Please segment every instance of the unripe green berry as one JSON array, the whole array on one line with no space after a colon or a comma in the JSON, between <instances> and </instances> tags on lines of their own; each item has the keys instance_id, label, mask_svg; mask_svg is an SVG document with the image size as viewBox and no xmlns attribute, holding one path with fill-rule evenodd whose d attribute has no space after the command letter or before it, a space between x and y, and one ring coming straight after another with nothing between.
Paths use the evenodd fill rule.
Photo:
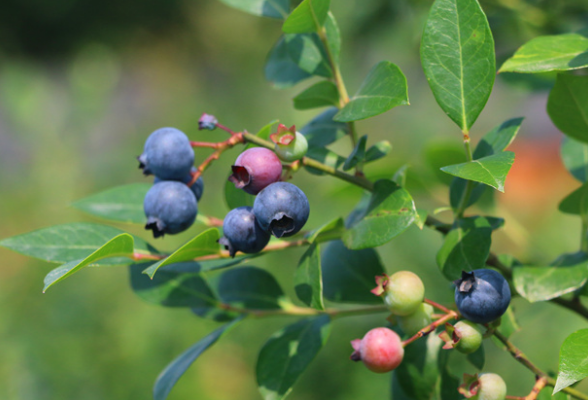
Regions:
<instances>
[{"instance_id":1,"label":"unripe green berry","mask_svg":"<svg viewBox=\"0 0 588 400\"><path fill-rule=\"evenodd\" d=\"M283 145L278 142L275 146L275 151L279 158L284 161L291 162L301 159L307 152L308 148L308 143L304 135L296 131L295 138L292 142L287 145Z\"/></svg>"},{"instance_id":2,"label":"unripe green berry","mask_svg":"<svg viewBox=\"0 0 588 400\"><path fill-rule=\"evenodd\" d=\"M434 310L432 306L428 304L421 303L415 312L407 316L398 317L398 322L400 327L406 335L412 336L420 330L432 322L432 318L431 316Z\"/></svg>"},{"instance_id":3,"label":"unripe green berry","mask_svg":"<svg viewBox=\"0 0 588 400\"><path fill-rule=\"evenodd\" d=\"M399 271L388 278L385 287L384 299L390 310L394 314L400 316L408 316L416 311L424 299L424 285L420 278L412 272L408 271Z\"/></svg>"},{"instance_id":4,"label":"unripe green berry","mask_svg":"<svg viewBox=\"0 0 588 400\"><path fill-rule=\"evenodd\" d=\"M455 345L455 349L462 353L467 354L475 352L480 346L483 339L483 335L481 327L477 324L466 320L461 320L454 325L454 330L453 335L459 339Z\"/></svg>"},{"instance_id":5,"label":"unripe green berry","mask_svg":"<svg viewBox=\"0 0 588 400\"><path fill-rule=\"evenodd\" d=\"M478 378L480 387L477 393L478 395L478 400L504 400L506 396L507 389L506 385L504 381L499 375L492 373L485 373Z\"/></svg>"}]
</instances>

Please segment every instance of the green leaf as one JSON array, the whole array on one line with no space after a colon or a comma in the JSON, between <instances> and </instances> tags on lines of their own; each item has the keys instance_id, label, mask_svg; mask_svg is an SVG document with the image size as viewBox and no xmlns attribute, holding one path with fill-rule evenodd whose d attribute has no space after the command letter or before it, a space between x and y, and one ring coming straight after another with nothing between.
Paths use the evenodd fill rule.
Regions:
<instances>
[{"instance_id":1,"label":"green leaf","mask_svg":"<svg viewBox=\"0 0 588 400\"><path fill-rule=\"evenodd\" d=\"M319 38L317 34L287 34L284 36L288 53L292 61L302 70L312 75L320 76L329 78L332 77L332 71L325 48Z\"/></svg>"},{"instance_id":2,"label":"green leaf","mask_svg":"<svg viewBox=\"0 0 588 400\"><path fill-rule=\"evenodd\" d=\"M477 145L473 155L473 159L478 159L503 152L512 142L515 138L519 130L524 118L520 117L508 120L488 132Z\"/></svg>"},{"instance_id":3,"label":"green leaf","mask_svg":"<svg viewBox=\"0 0 588 400\"><path fill-rule=\"evenodd\" d=\"M553 392L553 388L551 387L545 387L539 394L537 397L537 400L571 400L571 397L564 392L559 392L555 394Z\"/></svg>"},{"instance_id":4,"label":"green leaf","mask_svg":"<svg viewBox=\"0 0 588 400\"><path fill-rule=\"evenodd\" d=\"M321 81L308 88L299 94L293 99L295 108L301 110L309 109L327 106L337 106L339 102L339 95L338 90L335 84L329 81Z\"/></svg>"},{"instance_id":5,"label":"green leaf","mask_svg":"<svg viewBox=\"0 0 588 400\"><path fill-rule=\"evenodd\" d=\"M292 86L301 81L311 77L311 74L301 69L294 61L290 55L285 38L281 36L270 52L266 61L264 71L266 80L272 83L277 88L287 88Z\"/></svg>"},{"instance_id":6,"label":"green leaf","mask_svg":"<svg viewBox=\"0 0 588 400\"><path fill-rule=\"evenodd\" d=\"M464 163L452 165L441 168L441 170L451 175L468 180L484 183L504 193L504 184L508 173L514 161L514 153L507 151Z\"/></svg>"},{"instance_id":7,"label":"green leaf","mask_svg":"<svg viewBox=\"0 0 588 400\"><path fill-rule=\"evenodd\" d=\"M454 226L446 236L442 246L437 254L437 263L442 273L449 280L455 280L460 277L462 271L470 271L484 267L490 251L491 241L491 236L494 225L493 220L485 217L470 217L457 220Z\"/></svg>"},{"instance_id":8,"label":"green leaf","mask_svg":"<svg viewBox=\"0 0 588 400\"><path fill-rule=\"evenodd\" d=\"M423 35L420 52L424 72L437 102L446 114L464 131L469 131L487 102L493 86L496 71L495 66L494 41L485 15L476 0L436 0L431 8Z\"/></svg>"},{"instance_id":9,"label":"green leaf","mask_svg":"<svg viewBox=\"0 0 588 400\"><path fill-rule=\"evenodd\" d=\"M165 400L175 384L192 363L206 350L211 346L224 334L240 320L236 320L223 326L209 334L191 347L174 360L161 372L156 381L153 390L154 400Z\"/></svg>"},{"instance_id":10,"label":"green leaf","mask_svg":"<svg viewBox=\"0 0 588 400\"><path fill-rule=\"evenodd\" d=\"M513 311L512 306L509 306L506 311L501 318L501 325L497 328L504 336L508 338L514 333L520 330L520 327L517 322Z\"/></svg>"},{"instance_id":11,"label":"green leaf","mask_svg":"<svg viewBox=\"0 0 588 400\"><path fill-rule=\"evenodd\" d=\"M244 206L252 207L256 196L251 195L247 193L243 190L235 187L234 183L227 180L225 183L224 192L225 201L228 208L232 210L232 209Z\"/></svg>"},{"instance_id":12,"label":"green leaf","mask_svg":"<svg viewBox=\"0 0 588 400\"><path fill-rule=\"evenodd\" d=\"M588 183L586 183L563 199L558 208L562 212L570 214L574 214L584 216L588 215Z\"/></svg>"},{"instance_id":13,"label":"green leaf","mask_svg":"<svg viewBox=\"0 0 588 400\"><path fill-rule=\"evenodd\" d=\"M298 297L303 303L317 310L324 310L323 293L323 288L321 272L320 246L314 242L304 254L300 260L294 278L295 290Z\"/></svg>"},{"instance_id":14,"label":"green leaf","mask_svg":"<svg viewBox=\"0 0 588 400\"><path fill-rule=\"evenodd\" d=\"M313 231L307 236L307 240L311 243L318 243L335 239L340 237L345 228L343 220L340 216L317 229Z\"/></svg>"},{"instance_id":15,"label":"green leaf","mask_svg":"<svg viewBox=\"0 0 588 400\"><path fill-rule=\"evenodd\" d=\"M343 166L343 170L346 171L350 169L355 167L358 163L362 162L365 157L365 150L367 139L367 135L365 135L360 138L358 142L346 160Z\"/></svg>"},{"instance_id":16,"label":"green leaf","mask_svg":"<svg viewBox=\"0 0 588 400\"><path fill-rule=\"evenodd\" d=\"M399 105L408 105L408 95L406 78L399 68L393 63L382 61L373 67L363 82L359 90L350 100L337 114L334 119L341 122L348 122L360 120L375 116L383 113Z\"/></svg>"},{"instance_id":17,"label":"green leaf","mask_svg":"<svg viewBox=\"0 0 588 400\"><path fill-rule=\"evenodd\" d=\"M280 121L276 119L263 126L256 134L256 136L265 140L269 140L273 129L273 126L279 122ZM250 142L246 145L245 149L258 146L255 144Z\"/></svg>"},{"instance_id":18,"label":"green leaf","mask_svg":"<svg viewBox=\"0 0 588 400\"><path fill-rule=\"evenodd\" d=\"M416 211L414 203L411 196L407 191L390 180L380 180L375 183L373 192L368 206L363 215L358 216L358 222L344 233L342 238L346 245L351 249L359 249L379 246L387 242L405 230L412 224L416 217Z\"/></svg>"},{"instance_id":19,"label":"green leaf","mask_svg":"<svg viewBox=\"0 0 588 400\"><path fill-rule=\"evenodd\" d=\"M405 352L403 360L399 367L395 370L400 386L409 398L413 400L429 400L436 397L434 395L440 379L440 352L443 342L437 335L432 334L425 338L414 342L405 348Z\"/></svg>"},{"instance_id":20,"label":"green leaf","mask_svg":"<svg viewBox=\"0 0 588 400\"><path fill-rule=\"evenodd\" d=\"M450 197L450 205L454 210L458 209L466 189L467 184L467 180L455 177L451 181L449 193ZM466 208L474 204L479 200L486 190L487 186L480 183L474 182L473 188L471 192Z\"/></svg>"},{"instance_id":21,"label":"green leaf","mask_svg":"<svg viewBox=\"0 0 588 400\"><path fill-rule=\"evenodd\" d=\"M583 142L588 142L588 76L580 76L565 74L558 74L555 85L549 95L547 105L547 111L551 119L558 129L568 136Z\"/></svg>"},{"instance_id":22,"label":"green leaf","mask_svg":"<svg viewBox=\"0 0 588 400\"><path fill-rule=\"evenodd\" d=\"M284 33L294 34L299 33L316 32L320 30L324 23L328 13L329 12L330 0L305 0L295 8L284 23L282 29Z\"/></svg>"},{"instance_id":23,"label":"green leaf","mask_svg":"<svg viewBox=\"0 0 588 400\"><path fill-rule=\"evenodd\" d=\"M563 389L588 376L588 329L584 329L575 332L566 338L560 349L559 373L553 393L556 393Z\"/></svg>"},{"instance_id":24,"label":"green leaf","mask_svg":"<svg viewBox=\"0 0 588 400\"><path fill-rule=\"evenodd\" d=\"M122 257L133 258L134 242L133 238L130 234L124 233L111 239L83 260L72 261L61 266L53 270L47 274L44 280L43 294L50 287L56 283L63 280L83 268L102 259L113 257Z\"/></svg>"},{"instance_id":25,"label":"green leaf","mask_svg":"<svg viewBox=\"0 0 588 400\"><path fill-rule=\"evenodd\" d=\"M310 149L318 147L324 147L336 141L345 135L348 131L348 125L344 123L335 121L333 120L333 116L338 112L338 108L330 108L317 116L302 128L300 131L306 138Z\"/></svg>"},{"instance_id":26,"label":"green leaf","mask_svg":"<svg viewBox=\"0 0 588 400\"><path fill-rule=\"evenodd\" d=\"M197 257L212 254L218 253L220 249L217 242L220 237L218 229L214 228L211 228L199 234L167 257L144 270L143 273L147 274L151 278L153 278L158 269L166 265L187 261L190 261Z\"/></svg>"},{"instance_id":27,"label":"green leaf","mask_svg":"<svg viewBox=\"0 0 588 400\"><path fill-rule=\"evenodd\" d=\"M565 136L562 141L560 152L562 160L567 169L575 178L584 183L588 181L588 144L576 140Z\"/></svg>"},{"instance_id":28,"label":"green leaf","mask_svg":"<svg viewBox=\"0 0 588 400\"><path fill-rule=\"evenodd\" d=\"M223 302L240 308L251 309L278 309L282 308L281 304L287 300L281 288L274 277L267 271L251 266L247 266L226 271L220 277L218 284L218 292L219 296Z\"/></svg>"},{"instance_id":29,"label":"green leaf","mask_svg":"<svg viewBox=\"0 0 588 400\"><path fill-rule=\"evenodd\" d=\"M382 304L382 299L370 292L376 285L375 276L384 274L384 269L378 254L374 249L350 250L340 241L333 241L326 245L321 258L324 297L330 301L347 303Z\"/></svg>"},{"instance_id":30,"label":"green leaf","mask_svg":"<svg viewBox=\"0 0 588 400\"><path fill-rule=\"evenodd\" d=\"M345 159L327 148L316 147L314 148L309 148L305 156L318 161L328 166L332 167L336 169L344 163ZM305 166L305 169L310 173L317 175L323 175L326 173L319 170L311 167Z\"/></svg>"},{"instance_id":31,"label":"green leaf","mask_svg":"<svg viewBox=\"0 0 588 400\"><path fill-rule=\"evenodd\" d=\"M144 224L146 220L145 214L143 208L143 201L147 192L153 184L141 183L118 186L77 201L71 204L72 206L89 214L94 215L109 220L131 223Z\"/></svg>"},{"instance_id":32,"label":"green leaf","mask_svg":"<svg viewBox=\"0 0 588 400\"><path fill-rule=\"evenodd\" d=\"M24 255L55 263L67 263L73 261L83 260L110 240L126 232L109 226L92 223L70 223L44 228L2 240L0 245ZM151 254L158 254L157 250L141 239L133 236L135 252L146 255ZM124 265L134 263L126 258L115 257L93 263L93 265Z\"/></svg>"},{"instance_id":33,"label":"green leaf","mask_svg":"<svg viewBox=\"0 0 588 400\"><path fill-rule=\"evenodd\" d=\"M333 59L335 64L339 64L339 59L341 47L341 42L340 31L337 23L332 13L329 10L324 26L326 32L327 42L329 46L331 55Z\"/></svg>"},{"instance_id":34,"label":"green leaf","mask_svg":"<svg viewBox=\"0 0 588 400\"><path fill-rule=\"evenodd\" d=\"M484 368L485 360L485 355L484 346L480 346L476 351L467 355L467 360L475 367L479 370L481 370Z\"/></svg>"},{"instance_id":35,"label":"green leaf","mask_svg":"<svg viewBox=\"0 0 588 400\"><path fill-rule=\"evenodd\" d=\"M588 38L586 33L572 33L538 37L531 40L519 48L512 57L507 60L502 66L498 72L539 73L553 71L564 71L587 67L588 65Z\"/></svg>"},{"instance_id":36,"label":"green leaf","mask_svg":"<svg viewBox=\"0 0 588 400\"><path fill-rule=\"evenodd\" d=\"M567 293L569 293L583 286L588 279L588 262L569 267L530 267L528 266L518 267L513 270L513 281L517 291L524 298L531 302L544 301L559 297Z\"/></svg>"},{"instance_id":37,"label":"green leaf","mask_svg":"<svg viewBox=\"0 0 588 400\"><path fill-rule=\"evenodd\" d=\"M263 345L259 355L256 368L257 382L263 398L267 400L281 400L289 394L294 384L325 344L330 332L330 318L326 315L305 319L288 326L271 336L269 340Z\"/></svg>"}]
</instances>

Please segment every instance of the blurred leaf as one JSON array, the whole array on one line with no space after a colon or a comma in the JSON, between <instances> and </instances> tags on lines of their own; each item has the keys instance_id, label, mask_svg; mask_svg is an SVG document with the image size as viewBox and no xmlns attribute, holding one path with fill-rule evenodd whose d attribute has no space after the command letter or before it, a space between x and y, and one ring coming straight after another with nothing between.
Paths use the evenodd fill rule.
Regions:
<instances>
[{"instance_id":1,"label":"blurred leaf","mask_svg":"<svg viewBox=\"0 0 588 400\"><path fill-rule=\"evenodd\" d=\"M544 301L559 297L567 293L569 293L583 286L588 279L588 263L585 262L575 266L565 267L530 267L524 266L513 269L513 282L518 293L530 302Z\"/></svg>"},{"instance_id":2,"label":"blurred leaf","mask_svg":"<svg viewBox=\"0 0 588 400\"><path fill-rule=\"evenodd\" d=\"M588 144L576 140L565 136L562 141L560 152L562 160L568 171L577 179L583 183L588 182Z\"/></svg>"},{"instance_id":3,"label":"blurred leaf","mask_svg":"<svg viewBox=\"0 0 588 400\"><path fill-rule=\"evenodd\" d=\"M293 34L299 33L316 32L322 27L329 11L330 0L305 0L293 10L284 23L282 29L284 33Z\"/></svg>"},{"instance_id":4,"label":"blurred leaf","mask_svg":"<svg viewBox=\"0 0 588 400\"><path fill-rule=\"evenodd\" d=\"M344 163L345 159L337 154L326 148L314 147L316 148L309 148L305 156L318 161L324 164L331 167L336 168L340 167ZM323 175L326 173L311 167L305 166L305 169L309 172L316 175Z\"/></svg>"},{"instance_id":5,"label":"blurred leaf","mask_svg":"<svg viewBox=\"0 0 588 400\"><path fill-rule=\"evenodd\" d=\"M292 61L302 70L312 75L329 78L332 76L332 72L325 49L317 34L287 34L284 36L286 43L288 53Z\"/></svg>"},{"instance_id":6,"label":"blurred leaf","mask_svg":"<svg viewBox=\"0 0 588 400\"><path fill-rule=\"evenodd\" d=\"M583 329L573 333L566 338L560 349L559 372L556 384L553 391L555 393L588 376L588 329Z\"/></svg>"},{"instance_id":7,"label":"blurred leaf","mask_svg":"<svg viewBox=\"0 0 588 400\"><path fill-rule=\"evenodd\" d=\"M195 258L201 256L218 253L220 249L219 245L217 242L220 237L218 229L212 228L201 233L182 246L167 257L161 260L147 268L142 272L153 278L158 269L166 265L187 261L191 261Z\"/></svg>"},{"instance_id":8,"label":"blurred leaf","mask_svg":"<svg viewBox=\"0 0 588 400\"><path fill-rule=\"evenodd\" d=\"M324 297L331 301L370 304L382 304L382 299L370 292L376 285L375 276L384 274L384 269L378 254L374 249L350 250L340 241L331 241L325 248L321 257Z\"/></svg>"},{"instance_id":9,"label":"blurred leaf","mask_svg":"<svg viewBox=\"0 0 588 400\"><path fill-rule=\"evenodd\" d=\"M356 166L360 162L362 162L365 156L365 150L367 139L367 135L365 135L360 138L358 142L348 157L345 161L342 170L346 171Z\"/></svg>"},{"instance_id":10,"label":"blurred leaf","mask_svg":"<svg viewBox=\"0 0 588 400\"><path fill-rule=\"evenodd\" d=\"M583 142L588 142L588 76L579 76L560 73L557 77L555 85L549 95L547 105L547 111L551 119L558 129L568 136Z\"/></svg>"},{"instance_id":11,"label":"blurred leaf","mask_svg":"<svg viewBox=\"0 0 588 400\"><path fill-rule=\"evenodd\" d=\"M580 32L548 36L544 36L535 38L526 43L517 50L514 55L505 62L499 70L499 72L508 72L531 73L554 71L563 71L587 67L588 65L588 38L585 33Z\"/></svg>"},{"instance_id":12,"label":"blurred leaf","mask_svg":"<svg viewBox=\"0 0 588 400\"><path fill-rule=\"evenodd\" d=\"M481 370L484 368L485 360L485 352L484 347L482 344L475 352L468 354L467 355L467 360L475 367L479 370Z\"/></svg>"},{"instance_id":13,"label":"blurred leaf","mask_svg":"<svg viewBox=\"0 0 588 400\"><path fill-rule=\"evenodd\" d=\"M414 203L409 193L404 189L391 180L380 180L375 183L373 192L368 206L363 215L360 216L355 224L343 234L342 238L346 245L351 249L359 249L379 246L386 243L409 227L413 222L416 215L416 211Z\"/></svg>"},{"instance_id":14,"label":"blurred leaf","mask_svg":"<svg viewBox=\"0 0 588 400\"><path fill-rule=\"evenodd\" d=\"M440 387L441 395L441 400L462 400L463 398L458 391L458 388L460 384L460 379L450 374L447 368L443 368L441 372L441 389Z\"/></svg>"},{"instance_id":15,"label":"blurred leaf","mask_svg":"<svg viewBox=\"0 0 588 400\"><path fill-rule=\"evenodd\" d=\"M269 140L271 135L273 126L279 122L280 121L276 119L263 126L256 134L257 137L267 140ZM258 146L255 144L250 142L246 145L245 149Z\"/></svg>"},{"instance_id":16,"label":"blurred leaf","mask_svg":"<svg viewBox=\"0 0 588 400\"><path fill-rule=\"evenodd\" d=\"M396 106L409 104L406 78L399 68L393 63L382 61L373 67L364 80L359 90L350 100L337 114L333 119L343 122L347 122L361 120L381 114Z\"/></svg>"},{"instance_id":17,"label":"blurred leaf","mask_svg":"<svg viewBox=\"0 0 588 400\"><path fill-rule=\"evenodd\" d=\"M339 95L338 90L335 84L329 81L322 81L313 85L294 97L294 108L301 110L309 109L327 106L337 106L339 101Z\"/></svg>"},{"instance_id":18,"label":"blurred leaf","mask_svg":"<svg viewBox=\"0 0 588 400\"><path fill-rule=\"evenodd\" d=\"M397 375L399 384L408 397L413 400L429 400L436 397L435 394L440 378L439 353L443 343L441 339L435 334L431 334L425 338L416 341L405 347L405 354L402 362L395 371Z\"/></svg>"},{"instance_id":19,"label":"blurred leaf","mask_svg":"<svg viewBox=\"0 0 588 400\"><path fill-rule=\"evenodd\" d=\"M330 10L324 25L326 33L327 41L330 49L331 55L333 59L335 64L339 64L339 59L341 47L341 42L340 31L336 20Z\"/></svg>"},{"instance_id":20,"label":"blurred leaf","mask_svg":"<svg viewBox=\"0 0 588 400\"><path fill-rule=\"evenodd\" d=\"M464 163L452 165L441 168L441 170L453 176L486 184L504 193L504 184L508 173L514 161L514 153L507 151Z\"/></svg>"},{"instance_id":21,"label":"blurred leaf","mask_svg":"<svg viewBox=\"0 0 588 400\"><path fill-rule=\"evenodd\" d=\"M0 245L24 255L55 263L65 263L82 260L97 250L110 240L126 232L106 225L91 223L69 223L45 228L1 240ZM134 252L146 255L159 253L144 240L133 236L134 244ZM92 265L122 265L134 263L127 258L115 257L93 262Z\"/></svg>"},{"instance_id":22,"label":"blurred leaf","mask_svg":"<svg viewBox=\"0 0 588 400\"><path fill-rule=\"evenodd\" d=\"M452 209L458 209L463 196L465 192L468 181L464 179L460 178L454 177L451 181L449 193L450 199L450 204ZM479 200L486 190L487 186L481 183L473 182L473 188L470 194L470 197L466 206L468 207L474 204Z\"/></svg>"},{"instance_id":23,"label":"blurred leaf","mask_svg":"<svg viewBox=\"0 0 588 400\"><path fill-rule=\"evenodd\" d=\"M478 159L503 152L512 142L515 138L519 130L524 118L520 117L508 120L493 129L483 136L482 140L478 143L473 154L473 159Z\"/></svg>"},{"instance_id":24,"label":"blurred leaf","mask_svg":"<svg viewBox=\"0 0 588 400\"><path fill-rule=\"evenodd\" d=\"M438 104L449 117L464 131L469 131L487 102L493 86L496 71L495 66L494 41L485 15L477 1L471 0L435 0L428 16L421 44L421 60L425 74Z\"/></svg>"},{"instance_id":25,"label":"blurred leaf","mask_svg":"<svg viewBox=\"0 0 588 400\"><path fill-rule=\"evenodd\" d=\"M304 304L318 310L324 310L323 293L323 287L321 271L320 246L315 243L309 247L300 260L294 278L295 290L298 297Z\"/></svg>"},{"instance_id":26,"label":"blurred leaf","mask_svg":"<svg viewBox=\"0 0 588 400\"><path fill-rule=\"evenodd\" d=\"M56 283L63 280L83 268L102 259L114 257L126 257L132 260L134 249L134 241L132 235L123 233L111 239L83 260L72 261L61 266L49 272L44 279L44 283L43 294L50 287Z\"/></svg>"},{"instance_id":27,"label":"blurred leaf","mask_svg":"<svg viewBox=\"0 0 588 400\"><path fill-rule=\"evenodd\" d=\"M452 140L453 141L434 142L426 145L424 157L427 163L431 168L438 180L445 184L450 185L454 178L441 171L442 167L449 165L465 162L466 158L464 152L463 146Z\"/></svg>"},{"instance_id":28,"label":"blurred leaf","mask_svg":"<svg viewBox=\"0 0 588 400\"><path fill-rule=\"evenodd\" d=\"M365 155L364 162L368 163L369 162L375 161L384 157L389 153L392 148L392 146L388 140L384 140L378 142L373 145L366 151Z\"/></svg>"},{"instance_id":29,"label":"blurred leaf","mask_svg":"<svg viewBox=\"0 0 588 400\"><path fill-rule=\"evenodd\" d=\"M333 116L338 112L338 108L330 108L317 116L302 128L300 131L306 138L310 148L326 146L336 141L342 137L348 132L348 128L347 124L333 120Z\"/></svg>"},{"instance_id":30,"label":"blurred leaf","mask_svg":"<svg viewBox=\"0 0 588 400\"><path fill-rule=\"evenodd\" d=\"M165 400L175 384L192 363L206 350L211 346L226 332L236 324L240 320L236 320L223 326L209 334L191 347L174 360L161 372L156 381L153 390L154 400Z\"/></svg>"},{"instance_id":31,"label":"blurred leaf","mask_svg":"<svg viewBox=\"0 0 588 400\"><path fill-rule=\"evenodd\" d=\"M219 296L223 302L240 308L249 309L279 309L283 307L279 304L285 300L285 296L281 288L273 276L269 272L252 266L233 269L226 271L221 276L218 285L218 292Z\"/></svg>"},{"instance_id":32,"label":"blurred leaf","mask_svg":"<svg viewBox=\"0 0 588 400\"><path fill-rule=\"evenodd\" d=\"M331 240L335 238L340 238L341 234L345 229L343 220L340 216L315 230L310 233L307 238L310 243L318 243Z\"/></svg>"},{"instance_id":33,"label":"blurred leaf","mask_svg":"<svg viewBox=\"0 0 588 400\"><path fill-rule=\"evenodd\" d=\"M553 394L553 388L551 387L545 387L539 394L537 397L537 400L571 400L569 395L568 395L564 392L559 392L555 394Z\"/></svg>"},{"instance_id":34,"label":"blurred leaf","mask_svg":"<svg viewBox=\"0 0 588 400\"><path fill-rule=\"evenodd\" d=\"M460 277L462 271L470 271L484 267L490 251L492 230L495 223L492 219L481 217L470 217L457 220L454 226L445 237L442 246L437 254L437 263L444 276L449 280L455 280Z\"/></svg>"},{"instance_id":35,"label":"blurred leaf","mask_svg":"<svg viewBox=\"0 0 588 400\"><path fill-rule=\"evenodd\" d=\"M285 19L288 15L290 10L290 5L289 0L220 0L227 5L248 13L255 15L281 19Z\"/></svg>"},{"instance_id":36,"label":"blurred leaf","mask_svg":"<svg viewBox=\"0 0 588 400\"><path fill-rule=\"evenodd\" d=\"M224 192L225 200L228 207L231 210L239 207L246 206L252 207L256 196L246 193L244 190L236 188L234 184L230 181L228 179L225 183Z\"/></svg>"},{"instance_id":37,"label":"blurred leaf","mask_svg":"<svg viewBox=\"0 0 588 400\"><path fill-rule=\"evenodd\" d=\"M517 322L511 305L509 305L506 312L502 315L501 319L501 323L498 329L504 336L508 338L514 333L520 330L520 327Z\"/></svg>"},{"instance_id":38,"label":"blurred leaf","mask_svg":"<svg viewBox=\"0 0 588 400\"><path fill-rule=\"evenodd\" d=\"M142 183L135 183L126 185L118 186L77 201L71 204L74 207L87 213L109 220L131 223L145 224L146 220L145 214L143 208L143 201L147 192L152 186L152 184Z\"/></svg>"},{"instance_id":39,"label":"blurred leaf","mask_svg":"<svg viewBox=\"0 0 588 400\"><path fill-rule=\"evenodd\" d=\"M281 36L270 52L266 61L264 70L266 79L272 83L276 88L288 88L305 79L309 78L312 75L300 68L291 57L288 51L288 47L285 38Z\"/></svg>"},{"instance_id":40,"label":"blurred leaf","mask_svg":"<svg viewBox=\"0 0 588 400\"><path fill-rule=\"evenodd\" d=\"M267 400L281 400L289 394L294 384L325 344L330 332L330 318L326 315L305 319L286 327L273 335L263 346L259 354L256 368L257 382L263 398Z\"/></svg>"},{"instance_id":41,"label":"blurred leaf","mask_svg":"<svg viewBox=\"0 0 588 400\"><path fill-rule=\"evenodd\" d=\"M398 375L396 371L392 371L391 378L391 382L392 386L391 390L392 400L414 400L406 394L403 390L400 384L398 379Z\"/></svg>"},{"instance_id":42,"label":"blurred leaf","mask_svg":"<svg viewBox=\"0 0 588 400\"><path fill-rule=\"evenodd\" d=\"M584 216L588 215L588 183L584 183L582 186L564 198L559 205L558 209L562 212L570 214L575 214Z\"/></svg>"}]
</instances>

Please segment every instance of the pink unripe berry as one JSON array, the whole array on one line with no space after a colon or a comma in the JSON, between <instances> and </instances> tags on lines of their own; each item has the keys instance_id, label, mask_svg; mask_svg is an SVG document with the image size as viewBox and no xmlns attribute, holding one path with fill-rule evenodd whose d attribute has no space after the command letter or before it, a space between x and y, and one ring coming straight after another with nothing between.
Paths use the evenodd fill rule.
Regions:
<instances>
[{"instance_id":1,"label":"pink unripe berry","mask_svg":"<svg viewBox=\"0 0 588 400\"><path fill-rule=\"evenodd\" d=\"M263 189L269 185L280 180L282 171L282 165L276 154L272 151L265 148L257 147L246 150L238 156L232 168L233 173L228 179L235 184L237 188L241 189L250 194L256 195Z\"/></svg>"},{"instance_id":2,"label":"pink unripe berry","mask_svg":"<svg viewBox=\"0 0 588 400\"><path fill-rule=\"evenodd\" d=\"M378 373L385 373L393 370L398 367L402 361L404 354L404 349L400 337L393 331L384 327L379 327L371 330L361 339L352 340L351 344L355 351L351 355L352 361L362 361L369 370Z\"/></svg>"}]
</instances>

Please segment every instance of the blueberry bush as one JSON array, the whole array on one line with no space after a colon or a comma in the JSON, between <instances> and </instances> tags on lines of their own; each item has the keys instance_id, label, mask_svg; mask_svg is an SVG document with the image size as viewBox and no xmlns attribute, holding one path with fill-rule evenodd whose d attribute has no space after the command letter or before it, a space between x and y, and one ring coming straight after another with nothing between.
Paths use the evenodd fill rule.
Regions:
<instances>
[{"instance_id":1,"label":"blueberry bush","mask_svg":"<svg viewBox=\"0 0 588 400\"><path fill-rule=\"evenodd\" d=\"M105 224L71 223L49 227L1 240L0 245L17 252L60 265L45 276L43 292L86 267L129 266L132 288L141 299L161 306L190 308L194 314L223 324L172 361L157 378L152 392L155 400L166 399L181 376L199 356L244 320L288 316L298 319L270 336L259 352L255 373L261 396L268 400L284 399L327 341L333 319L372 314L381 315L381 322L359 338L350 337L349 353L340 355L341 360L361 361L371 372L390 373L392 399L482 399L588 399L575 385L588 375L588 328L571 332L561 346L558 373L542 370L509 340L519 328L510 298L519 297L529 302L549 302L587 319L588 267L588 34L584 31L537 37L524 44L497 69L493 35L485 14L477 0L435 0L425 21L420 48L421 64L437 104L462 133L454 139L463 143L466 162L442 164L439 169L450 178L445 208L428 209L406 189L407 165L378 180L365 173L365 166L387 157L394 139L372 143L359 122L409 103L407 81L399 66L385 60L374 65L355 94L349 95L340 68L341 36L328 0L305 0L291 5L289 0L221 0L229 6L282 23L282 35L269 52L265 69L266 78L276 87L290 87L314 77L313 83L292 99L295 110L326 108L301 129L274 120L255 133L224 126L221 116L200 110L199 129L218 141L199 141L175 128L160 128L147 135L138 163L144 174L155 178L153 184L121 185L74 203L78 209L110 221L142 224L156 238L181 233L198 221L207 228L170 253L157 250L159 240L150 242ZM471 129L489 99L497 72L536 75L557 75L547 103L547 114L564 135L560 152L565 165L581 186L562 200L558 209L581 218L581 247L577 253L563 254L554 262L528 263L492 252L492 234L506 223L500 216L474 214L475 204L505 190L505 182L516 155L507 149L515 139L524 119L514 115L481 137L470 138ZM443 304L426 296L427 289L418 275L405 269L386 276L377 249L411 228L436 231L443 239L436 258L437 267L454 293L454 304ZM303 170L312 175L318 186L323 179L337 179L362 189L363 194L346 214L313 227L306 223L314 207L305 194L314 189L289 183ZM231 148L243 149L227 174L224 196L229 211L223 220L208 215L197 206L202 196L219 196L205 191L207 169ZM485 351L506 352L536 378L525 397L511 396L500 372L485 370ZM306 249L299 260L282 259L296 268L290 282L297 299L288 298L271 272L250 265L257 257L299 247ZM465 357L470 372L456 377L448 366L450 357ZM211 150L207 159L195 159L194 148ZM482 346L483 341L493 341L494 347Z\"/></svg>"}]
</instances>

